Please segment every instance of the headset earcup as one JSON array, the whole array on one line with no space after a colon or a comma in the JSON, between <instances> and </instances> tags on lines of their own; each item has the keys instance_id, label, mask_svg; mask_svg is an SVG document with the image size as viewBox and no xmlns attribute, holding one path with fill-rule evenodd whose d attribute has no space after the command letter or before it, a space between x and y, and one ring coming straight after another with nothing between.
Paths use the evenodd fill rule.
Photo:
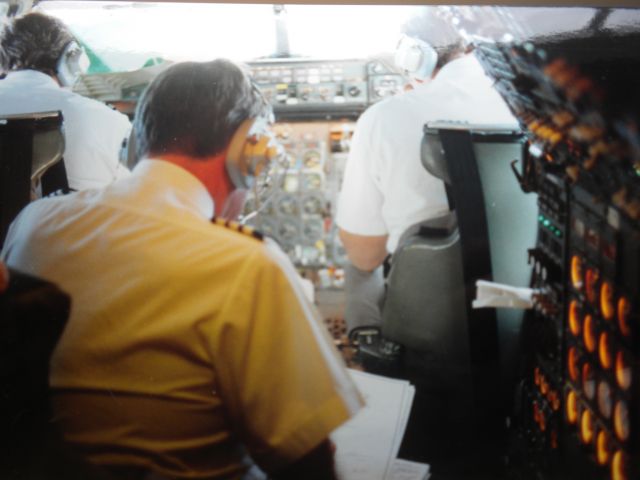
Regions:
<instances>
[{"instance_id":1,"label":"headset earcup","mask_svg":"<svg viewBox=\"0 0 640 480\"><path fill-rule=\"evenodd\" d=\"M61 85L67 87L72 87L75 83L79 76L87 71L90 64L90 60L80 45L75 41L71 41L65 48L57 64L57 76Z\"/></svg>"},{"instance_id":2,"label":"headset earcup","mask_svg":"<svg viewBox=\"0 0 640 480\"><path fill-rule=\"evenodd\" d=\"M435 49L427 43L419 39L403 36L400 41L396 50L395 57L395 63L397 67L403 70L409 75L416 78L423 79L429 78L432 74L437 64L438 55Z\"/></svg>"},{"instance_id":3,"label":"headset earcup","mask_svg":"<svg viewBox=\"0 0 640 480\"><path fill-rule=\"evenodd\" d=\"M421 51L421 63L419 68L416 74L417 77L424 79L431 77L435 68L437 64L438 59L438 55L436 51L432 46L425 42L420 42L419 47Z\"/></svg>"}]
</instances>

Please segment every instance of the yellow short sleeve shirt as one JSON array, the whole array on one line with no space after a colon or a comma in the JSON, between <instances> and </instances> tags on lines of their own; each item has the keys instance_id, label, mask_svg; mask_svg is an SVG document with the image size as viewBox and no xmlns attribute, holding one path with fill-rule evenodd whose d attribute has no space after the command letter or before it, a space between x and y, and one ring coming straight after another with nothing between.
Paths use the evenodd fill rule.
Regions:
<instances>
[{"instance_id":1,"label":"yellow short sleeve shirt","mask_svg":"<svg viewBox=\"0 0 640 480\"><path fill-rule=\"evenodd\" d=\"M312 305L306 301L287 257L269 245L209 222L214 206L203 185L185 170L161 160L143 160L130 176L106 188L35 202L21 214L10 230L2 255L9 265L54 281L73 296L71 318L52 359L51 379L56 414L67 439L82 449L96 463L110 465L138 465L169 476L195 478L233 478L241 473L241 444L264 469L275 469L308 453L359 408L362 402Z\"/></svg>"}]
</instances>

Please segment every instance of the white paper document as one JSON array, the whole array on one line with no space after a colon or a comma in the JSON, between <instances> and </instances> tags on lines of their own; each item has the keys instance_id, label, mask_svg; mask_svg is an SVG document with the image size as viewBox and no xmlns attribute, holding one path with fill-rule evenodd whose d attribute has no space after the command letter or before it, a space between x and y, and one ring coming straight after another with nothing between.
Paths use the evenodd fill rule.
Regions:
<instances>
[{"instance_id":1,"label":"white paper document","mask_svg":"<svg viewBox=\"0 0 640 480\"><path fill-rule=\"evenodd\" d=\"M366 405L356 416L336 430L331 437L336 446L336 469L339 480L423 480L425 476L398 476L407 471L408 464L395 466L396 458L406 427L415 392L415 388L407 381L389 378L353 370L349 371L356 385L365 399Z\"/></svg>"},{"instance_id":2,"label":"white paper document","mask_svg":"<svg viewBox=\"0 0 640 480\"><path fill-rule=\"evenodd\" d=\"M396 459L392 466L388 480L428 480L430 473L428 464L419 463L400 459Z\"/></svg>"},{"instance_id":3,"label":"white paper document","mask_svg":"<svg viewBox=\"0 0 640 480\"><path fill-rule=\"evenodd\" d=\"M533 307L533 298L537 291L530 288L515 287L508 285L482 280L477 280L476 285L477 289L475 298L472 303L472 308L499 307L527 309Z\"/></svg>"}]
</instances>

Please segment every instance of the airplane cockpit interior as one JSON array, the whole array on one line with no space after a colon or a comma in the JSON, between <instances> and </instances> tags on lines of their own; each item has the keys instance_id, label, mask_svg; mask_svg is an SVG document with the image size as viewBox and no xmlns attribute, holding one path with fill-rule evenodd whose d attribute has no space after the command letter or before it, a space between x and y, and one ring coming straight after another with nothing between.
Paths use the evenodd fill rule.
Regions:
<instances>
[{"instance_id":1,"label":"airplane cockpit interior","mask_svg":"<svg viewBox=\"0 0 640 480\"><path fill-rule=\"evenodd\" d=\"M508 1L490 5L430 5L431 12L448 25L487 78L497 100L486 97L472 116L455 98L456 86L428 102L413 94L435 88L448 65L428 66L430 45L404 44L403 26L427 7L417 3L352 5L74 0L0 0L0 27L32 10L56 17L71 29L88 62L67 89L100 102L134 120L138 104L150 82L177 63L227 58L241 65L271 109L270 139L279 150L276 159L256 174L240 214L222 221L265 237L287 256L333 345L349 369L397 381L406 396L373 401L374 391L363 393L372 410L359 428L335 437L338 480L565 480L640 480L640 9L627 5L607 7L576 3L521 6ZM0 247L20 209L42 197L63 196L75 189L64 173L65 139L70 127L59 110L7 114L0 104ZM38 434L7 413L3 421L0 479L104 478L92 469L74 476L70 467L34 471L15 462L49 464L55 454L28 456ZM20 387L35 395L41 391L14 380L22 375L10 358L13 331L0 342L0 395L0 405L15 409ZM375 322L351 322L351 302L367 295L351 283L355 274L379 275ZM365 244L353 244L352 235L382 241L383 256L372 271L354 266ZM369 188L380 194L351 222L363 229L349 233L341 202L366 203ZM116 162L133 171L138 163L134 134L124 138ZM18 312L9 296L20 289L0 293L1 324ZM416 140L409 147L389 139L406 123ZM431 201L437 188L442 202L428 214L417 214L414 205ZM394 224L380 229L371 218L376 208ZM416 180L416 175L429 175L431 192ZM406 194L384 200L386 188ZM375 110L398 118L365 116ZM500 107L512 120L497 120ZM370 177L362 188L356 175ZM442 113L455 104L459 112ZM396 402L406 408L396 415ZM377 155L390 158L386 166Z\"/></svg>"}]
</instances>

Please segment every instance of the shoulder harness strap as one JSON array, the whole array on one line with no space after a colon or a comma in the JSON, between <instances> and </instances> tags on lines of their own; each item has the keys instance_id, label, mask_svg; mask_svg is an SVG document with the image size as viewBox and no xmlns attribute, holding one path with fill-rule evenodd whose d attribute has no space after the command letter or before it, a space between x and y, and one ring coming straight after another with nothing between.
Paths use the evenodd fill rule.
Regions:
<instances>
[{"instance_id":1,"label":"shoulder harness strap","mask_svg":"<svg viewBox=\"0 0 640 480\"><path fill-rule=\"evenodd\" d=\"M241 224L235 221L229 220L223 218L219 218L214 216L212 219L212 223L251 237L260 241L264 241L264 235L255 229L249 226Z\"/></svg>"}]
</instances>

